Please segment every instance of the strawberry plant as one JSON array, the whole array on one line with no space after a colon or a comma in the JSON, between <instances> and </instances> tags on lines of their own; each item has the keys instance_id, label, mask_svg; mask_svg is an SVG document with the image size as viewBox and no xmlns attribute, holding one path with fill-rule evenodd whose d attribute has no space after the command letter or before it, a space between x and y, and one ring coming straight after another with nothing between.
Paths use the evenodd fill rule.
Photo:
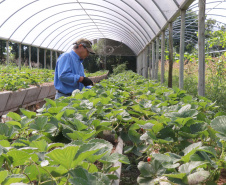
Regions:
<instances>
[{"instance_id":1,"label":"strawberry plant","mask_svg":"<svg viewBox=\"0 0 226 185\"><path fill-rule=\"evenodd\" d=\"M125 145L124 150L125 155L131 153L137 156L135 163L140 171L140 175L137 180L139 184L152 184L164 181L169 184L213 184L217 182L221 169L225 168L225 141L226 135L225 130L226 118L224 112L218 112L218 107L208 99L203 97L194 98L186 93L186 91L178 89L169 89L129 71L112 77L97 84L90 89L86 89L82 91L74 91L72 97L62 97L56 100L46 99L46 104L36 113L21 109L22 116L11 112L7 115L13 119L4 124L0 124L0 150L1 154L0 159L1 165L4 170L0 171L2 179L2 184L9 184L15 182L46 184L90 184L91 181L97 184L109 184L111 179L117 178L110 173L118 168L112 167L112 163L118 161L128 164L130 160L124 155L112 153L112 143L102 139L103 131L109 130L116 140L119 135L124 141ZM147 158L147 163L142 160Z\"/></svg>"},{"instance_id":2,"label":"strawberry plant","mask_svg":"<svg viewBox=\"0 0 226 185\"><path fill-rule=\"evenodd\" d=\"M22 67L20 71L16 66L9 65L9 66L0 65L0 91L7 90L11 91L15 91L19 89L24 89L29 87L32 85L38 86L39 85L48 82L53 82L54 78L54 70L44 69L39 69L35 68L31 69L27 67ZM109 72L105 70L106 71L98 71L95 73L85 73L85 75L91 77L96 76L100 76L105 74Z\"/></svg>"}]
</instances>

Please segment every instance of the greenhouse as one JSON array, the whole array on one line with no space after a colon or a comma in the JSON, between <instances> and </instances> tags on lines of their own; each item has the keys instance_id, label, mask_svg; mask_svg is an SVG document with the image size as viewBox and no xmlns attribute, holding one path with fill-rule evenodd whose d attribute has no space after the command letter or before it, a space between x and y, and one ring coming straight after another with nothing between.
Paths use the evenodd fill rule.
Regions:
<instances>
[{"instance_id":1,"label":"greenhouse","mask_svg":"<svg viewBox=\"0 0 226 185\"><path fill-rule=\"evenodd\" d=\"M226 0L63 0L0 0L0 167L0 185L139 185L194 185L226 185L226 144L226 13ZM73 74L73 86L57 75L61 73ZM65 68L70 62L70 56L81 63ZM64 93L58 88L64 86ZM57 97L60 93L64 97Z\"/></svg>"}]
</instances>

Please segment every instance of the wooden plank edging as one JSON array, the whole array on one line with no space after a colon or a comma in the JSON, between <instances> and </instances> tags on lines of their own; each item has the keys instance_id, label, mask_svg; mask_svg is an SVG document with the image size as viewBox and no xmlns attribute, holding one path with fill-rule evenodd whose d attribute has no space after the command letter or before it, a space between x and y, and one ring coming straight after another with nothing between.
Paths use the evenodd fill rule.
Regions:
<instances>
[{"instance_id":1,"label":"wooden plank edging","mask_svg":"<svg viewBox=\"0 0 226 185\"><path fill-rule=\"evenodd\" d=\"M119 167L114 173L118 178L117 180L113 180L112 183L112 185L119 185L120 181L121 172L122 164L122 163L118 161L114 163L113 166L114 167L119 166ZM122 154L123 152L123 141L119 135L118 139L118 143L116 148L114 152L115 153L117 153Z\"/></svg>"}]
</instances>

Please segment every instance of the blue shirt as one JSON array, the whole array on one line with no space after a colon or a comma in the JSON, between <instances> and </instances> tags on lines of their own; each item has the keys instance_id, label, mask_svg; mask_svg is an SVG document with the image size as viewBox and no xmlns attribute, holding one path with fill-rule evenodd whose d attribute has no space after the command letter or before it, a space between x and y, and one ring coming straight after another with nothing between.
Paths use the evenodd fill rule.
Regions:
<instances>
[{"instance_id":1,"label":"blue shirt","mask_svg":"<svg viewBox=\"0 0 226 185\"><path fill-rule=\"evenodd\" d=\"M84 86L82 83L78 82L80 76L85 76L84 71L83 62L77 54L72 50L70 52L62 53L64 54L60 55L57 61L56 68L55 67L54 85L56 89L65 94L71 93L76 89L82 90Z\"/></svg>"}]
</instances>

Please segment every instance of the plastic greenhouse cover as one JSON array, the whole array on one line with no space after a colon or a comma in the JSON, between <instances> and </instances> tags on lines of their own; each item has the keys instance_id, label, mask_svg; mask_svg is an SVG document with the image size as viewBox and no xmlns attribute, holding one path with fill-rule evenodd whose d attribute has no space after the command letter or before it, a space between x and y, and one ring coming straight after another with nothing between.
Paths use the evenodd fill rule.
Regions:
<instances>
[{"instance_id":1,"label":"plastic greenhouse cover","mask_svg":"<svg viewBox=\"0 0 226 185\"><path fill-rule=\"evenodd\" d=\"M209 18L214 19L218 22L224 24L226 24L226 1L224 0L207 0L206 3L206 13L207 17L205 18L209 19L211 19ZM197 7L198 2L199 1L195 0L193 4L194 4L193 11L199 12L198 11L198 5Z\"/></svg>"},{"instance_id":2,"label":"plastic greenhouse cover","mask_svg":"<svg viewBox=\"0 0 226 185\"><path fill-rule=\"evenodd\" d=\"M178 15L179 9L187 4L191 4L194 0L47 0L2 0L0 3L0 39L3 39L42 48L44 48L61 51L65 51L70 50L74 41L82 37L92 40L102 38L107 38L122 42L132 49L136 55L158 34L166 27L168 21Z\"/></svg>"}]
</instances>

